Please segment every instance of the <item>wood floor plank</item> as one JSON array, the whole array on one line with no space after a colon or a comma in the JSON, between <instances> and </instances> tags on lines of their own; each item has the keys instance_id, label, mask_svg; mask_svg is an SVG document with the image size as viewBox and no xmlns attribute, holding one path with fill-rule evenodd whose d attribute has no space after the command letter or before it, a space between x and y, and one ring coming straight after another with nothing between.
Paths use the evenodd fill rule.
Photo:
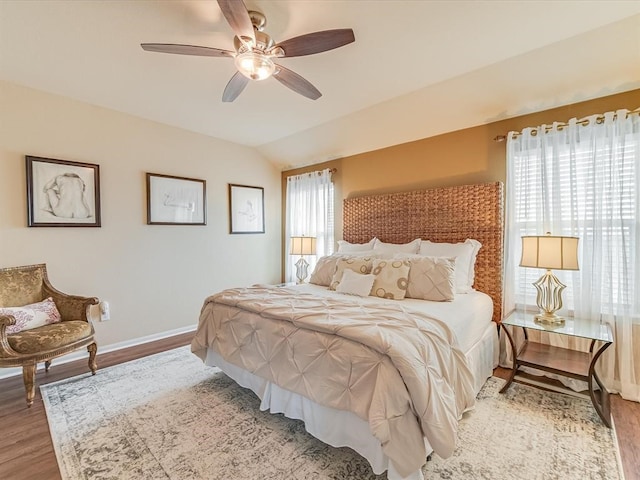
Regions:
<instances>
[{"instance_id":1,"label":"wood floor plank","mask_svg":"<svg viewBox=\"0 0 640 480\"><path fill-rule=\"evenodd\" d=\"M640 480L640 438L640 403L627 401L623 399L618 395L611 396L612 409L612 413L619 445L626 480Z\"/></svg>"},{"instance_id":2,"label":"wood floor plank","mask_svg":"<svg viewBox=\"0 0 640 480\"><path fill-rule=\"evenodd\" d=\"M21 376L0 380L0 463L0 479L23 480L61 480L47 422L45 409L38 388L35 401L31 408L26 407L25 394ZM640 480L640 403L625 401L617 395L612 395L612 414L614 419L626 480ZM182 346L190 343L194 333L188 333L113 352L98 355L98 367L103 368ZM49 373L39 372L37 376L37 386L85 373L88 369L86 360L79 360L65 364L53 365ZM499 367L493 374L505 379L510 371Z\"/></svg>"}]
</instances>

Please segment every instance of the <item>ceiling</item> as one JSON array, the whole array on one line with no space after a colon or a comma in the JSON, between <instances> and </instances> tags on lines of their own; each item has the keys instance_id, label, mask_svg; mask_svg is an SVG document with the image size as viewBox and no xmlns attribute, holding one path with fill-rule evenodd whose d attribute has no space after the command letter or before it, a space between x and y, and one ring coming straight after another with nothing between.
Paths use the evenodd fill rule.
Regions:
<instances>
[{"instance_id":1,"label":"ceiling","mask_svg":"<svg viewBox=\"0 0 640 480\"><path fill-rule=\"evenodd\" d=\"M140 43L181 43L233 50L233 34L214 0L148 1L121 0L41 1L0 0L0 79L252 147L281 168L311 164L489 122L624 91L640 88L640 1L548 1L245 0L246 7L263 12L267 18L266 30L277 42L309 32L339 28L353 28L356 42L322 54L280 60L281 64L305 77L324 94L318 101L307 100L273 79L250 83L234 103L221 103L222 91L235 70L232 59L159 54L142 51Z\"/></svg>"}]
</instances>

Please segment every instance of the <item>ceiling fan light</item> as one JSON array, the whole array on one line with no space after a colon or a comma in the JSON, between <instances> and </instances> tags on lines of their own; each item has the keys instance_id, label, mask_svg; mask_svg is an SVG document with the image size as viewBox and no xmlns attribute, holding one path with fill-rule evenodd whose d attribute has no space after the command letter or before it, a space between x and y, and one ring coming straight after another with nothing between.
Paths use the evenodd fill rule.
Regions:
<instances>
[{"instance_id":1,"label":"ceiling fan light","mask_svg":"<svg viewBox=\"0 0 640 480\"><path fill-rule=\"evenodd\" d=\"M250 51L236 55L235 64L238 71L248 78L254 80L263 80L270 77L275 72L275 64L270 58L262 53Z\"/></svg>"}]
</instances>

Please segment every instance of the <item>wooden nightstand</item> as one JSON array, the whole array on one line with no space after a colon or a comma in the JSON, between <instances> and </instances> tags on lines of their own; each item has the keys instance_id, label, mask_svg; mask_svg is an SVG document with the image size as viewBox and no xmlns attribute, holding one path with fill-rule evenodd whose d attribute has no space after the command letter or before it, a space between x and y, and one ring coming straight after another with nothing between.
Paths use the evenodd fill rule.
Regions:
<instances>
[{"instance_id":1,"label":"wooden nightstand","mask_svg":"<svg viewBox=\"0 0 640 480\"><path fill-rule=\"evenodd\" d=\"M589 396L598 414L607 427L611 427L611 422L609 394L595 371L595 366L600 356L613 342L613 335L609 324L573 318L567 318L564 324L556 325L541 324L535 321L533 315L520 312L514 312L501 323L502 330L506 335L511 346L513 362L512 371L510 376L500 393L504 393L514 380L515 375L521 366L526 366L587 382ZM530 341L528 337L528 330L536 330L554 334L585 338L591 340L589 352L583 352ZM518 349L513 338L506 326L518 327L523 329L525 340ZM596 342L600 342L600 347L595 351Z\"/></svg>"}]
</instances>

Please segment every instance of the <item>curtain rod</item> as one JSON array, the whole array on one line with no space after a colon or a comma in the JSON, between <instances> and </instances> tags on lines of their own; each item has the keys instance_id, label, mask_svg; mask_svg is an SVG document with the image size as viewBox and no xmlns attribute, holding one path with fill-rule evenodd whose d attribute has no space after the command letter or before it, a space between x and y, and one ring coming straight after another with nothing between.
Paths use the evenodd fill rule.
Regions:
<instances>
[{"instance_id":1,"label":"curtain rod","mask_svg":"<svg viewBox=\"0 0 640 480\"><path fill-rule=\"evenodd\" d=\"M495 142L503 142L507 140L507 135L503 134L504 135L498 135L492 139ZM590 122L590 118L585 118L575 122L580 125L587 126ZM563 122L555 122L559 130L561 130L570 124ZM602 124L605 118L604 115L598 115L595 120L597 124ZM627 112L625 118L631 115L636 114L640 114L640 108L632 111ZM554 126L545 126L544 134L552 130ZM515 132L514 137L520 136L523 133L519 132ZM537 129L533 129L532 136L537 135ZM616 119L617 117L617 113L615 113L613 118Z\"/></svg>"},{"instance_id":2,"label":"curtain rod","mask_svg":"<svg viewBox=\"0 0 640 480\"><path fill-rule=\"evenodd\" d=\"M332 169L328 169L331 174L333 174L337 172L337 168L330 168ZM319 175L321 175L324 170L327 170L325 169L321 170L314 171ZM313 172L303 172L306 173L315 173Z\"/></svg>"},{"instance_id":3,"label":"curtain rod","mask_svg":"<svg viewBox=\"0 0 640 480\"><path fill-rule=\"evenodd\" d=\"M324 170L325 169L321 170L308 172L303 172L297 175L301 175L308 174L316 173L319 175L321 175ZM337 172L337 168L332 168L328 170L331 174L335 174ZM286 177L289 178L296 176L296 175L290 175Z\"/></svg>"}]
</instances>

